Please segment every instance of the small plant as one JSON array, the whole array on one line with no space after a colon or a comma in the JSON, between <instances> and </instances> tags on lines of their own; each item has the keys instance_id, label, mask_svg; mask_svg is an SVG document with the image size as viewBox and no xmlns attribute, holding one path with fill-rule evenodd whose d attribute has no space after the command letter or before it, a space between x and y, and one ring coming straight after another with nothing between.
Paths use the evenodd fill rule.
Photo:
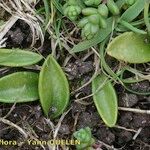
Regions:
<instances>
[{"instance_id":1,"label":"small plant","mask_svg":"<svg viewBox=\"0 0 150 150\"><path fill-rule=\"evenodd\" d=\"M106 28L107 26L107 22L106 20L108 16L108 14L110 11L112 15L118 15L120 11L119 10L118 6L116 4L113 0L108 0L106 4L104 2L103 4L101 0L83 0L85 1L77 0L79 1L74 0L70 0L66 2L63 7L64 13L70 20L75 21L77 20L78 28L79 26L82 30L82 35L83 39L91 39L99 32L101 28ZM83 14L83 18L79 17L82 16ZM82 15L80 15L81 13Z\"/></svg>"},{"instance_id":2,"label":"small plant","mask_svg":"<svg viewBox=\"0 0 150 150\"><path fill-rule=\"evenodd\" d=\"M81 12L82 8L81 7L78 3L78 1L74 0L68 0L65 4L63 8L64 12L65 15L68 16L69 19L73 21L75 21L78 17L78 16Z\"/></svg>"},{"instance_id":3,"label":"small plant","mask_svg":"<svg viewBox=\"0 0 150 150\"><path fill-rule=\"evenodd\" d=\"M77 150L92 150L93 149L92 146L95 142L95 141L92 137L91 129L88 127L84 128L83 128L78 131L76 131L73 135L75 138L81 142L80 145L76 145Z\"/></svg>"}]
</instances>

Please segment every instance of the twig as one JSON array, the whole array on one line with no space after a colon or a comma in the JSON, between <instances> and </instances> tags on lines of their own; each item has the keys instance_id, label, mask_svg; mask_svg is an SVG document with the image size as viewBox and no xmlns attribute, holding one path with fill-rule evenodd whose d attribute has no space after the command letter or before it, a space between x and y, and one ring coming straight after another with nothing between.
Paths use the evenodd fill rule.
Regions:
<instances>
[{"instance_id":1,"label":"twig","mask_svg":"<svg viewBox=\"0 0 150 150\"><path fill-rule=\"evenodd\" d=\"M15 108L16 104L15 102L7 114L3 117L4 119L8 117Z\"/></svg>"},{"instance_id":2,"label":"twig","mask_svg":"<svg viewBox=\"0 0 150 150\"><path fill-rule=\"evenodd\" d=\"M26 133L22 128L10 121L4 118L0 118L0 122L2 122L17 129L25 138L26 140L28 136L28 134L26 134Z\"/></svg>"},{"instance_id":3,"label":"twig","mask_svg":"<svg viewBox=\"0 0 150 150\"><path fill-rule=\"evenodd\" d=\"M98 143L104 146L109 149L114 150L119 150L115 148L114 147L107 144L101 141L98 141Z\"/></svg>"},{"instance_id":4,"label":"twig","mask_svg":"<svg viewBox=\"0 0 150 150\"><path fill-rule=\"evenodd\" d=\"M133 137L133 140L135 140L138 136L142 130L142 128L139 128L137 132Z\"/></svg>"},{"instance_id":5,"label":"twig","mask_svg":"<svg viewBox=\"0 0 150 150\"><path fill-rule=\"evenodd\" d=\"M6 47L6 42L7 38L2 38L4 39L0 40L0 48Z\"/></svg>"},{"instance_id":6,"label":"twig","mask_svg":"<svg viewBox=\"0 0 150 150\"><path fill-rule=\"evenodd\" d=\"M60 128L62 122L65 117L71 109L71 107L68 111L63 114L59 120L58 124L56 126L55 131L53 136L54 140L56 139L58 132ZM55 150L55 146L54 145L53 150Z\"/></svg>"},{"instance_id":7,"label":"twig","mask_svg":"<svg viewBox=\"0 0 150 150\"><path fill-rule=\"evenodd\" d=\"M137 131L133 129L129 129L118 125L115 125L115 129L116 128L128 131L132 132L137 133Z\"/></svg>"},{"instance_id":8,"label":"twig","mask_svg":"<svg viewBox=\"0 0 150 150\"><path fill-rule=\"evenodd\" d=\"M127 111L135 113L147 114L150 115L150 110L143 110L132 108L119 107L118 109L123 111Z\"/></svg>"},{"instance_id":9,"label":"twig","mask_svg":"<svg viewBox=\"0 0 150 150\"><path fill-rule=\"evenodd\" d=\"M70 108L67 112L63 113L60 119L59 120L58 125L57 123L55 131L53 137L55 139L56 139L58 132L60 128L62 122L65 117L69 112L72 108Z\"/></svg>"},{"instance_id":10,"label":"twig","mask_svg":"<svg viewBox=\"0 0 150 150\"><path fill-rule=\"evenodd\" d=\"M65 117L72 108L70 108L67 112L63 113L60 119L59 120L57 125L55 127L53 124L50 120L51 119L45 119L47 123L51 126L53 133L53 140L55 140L57 136L59 130L62 122ZM48 145L50 150L56 150L56 145L53 145L51 148L51 145Z\"/></svg>"},{"instance_id":11,"label":"twig","mask_svg":"<svg viewBox=\"0 0 150 150\"><path fill-rule=\"evenodd\" d=\"M73 128L72 132L73 131L77 130L76 129L76 127L80 113L79 111L75 116Z\"/></svg>"}]
</instances>

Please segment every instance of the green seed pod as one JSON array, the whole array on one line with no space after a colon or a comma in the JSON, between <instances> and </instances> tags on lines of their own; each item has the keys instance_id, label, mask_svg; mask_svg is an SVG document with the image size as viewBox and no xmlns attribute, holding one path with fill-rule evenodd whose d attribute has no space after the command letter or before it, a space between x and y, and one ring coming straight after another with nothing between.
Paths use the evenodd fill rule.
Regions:
<instances>
[{"instance_id":1,"label":"green seed pod","mask_svg":"<svg viewBox=\"0 0 150 150\"><path fill-rule=\"evenodd\" d=\"M86 35L90 34L91 24L89 23L85 25L83 29L85 33L85 35Z\"/></svg>"},{"instance_id":2,"label":"green seed pod","mask_svg":"<svg viewBox=\"0 0 150 150\"><path fill-rule=\"evenodd\" d=\"M86 17L82 19L78 22L78 27L81 28L83 28L88 22L89 21L87 17Z\"/></svg>"},{"instance_id":3,"label":"green seed pod","mask_svg":"<svg viewBox=\"0 0 150 150\"><path fill-rule=\"evenodd\" d=\"M99 15L99 24L101 28L106 28L107 27L107 23L105 19L106 18L104 18Z\"/></svg>"},{"instance_id":4,"label":"green seed pod","mask_svg":"<svg viewBox=\"0 0 150 150\"><path fill-rule=\"evenodd\" d=\"M89 28L88 23L82 30L81 34L83 39L89 39L87 37L91 36L92 39L93 36L94 35L90 34L90 26Z\"/></svg>"},{"instance_id":5,"label":"green seed pod","mask_svg":"<svg viewBox=\"0 0 150 150\"><path fill-rule=\"evenodd\" d=\"M105 4L101 4L100 6L99 4L98 11L98 12L102 17L107 18L108 16L108 12L109 14L108 8Z\"/></svg>"},{"instance_id":6,"label":"green seed pod","mask_svg":"<svg viewBox=\"0 0 150 150\"><path fill-rule=\"evenodd\" d=\"M114 1L115 0L107 0L107 5L110 12L114 15L118 15L120 12L118 7Z\"/></svg>"},{"instance_id":7,"label":"green seed pod","mask_svg":"<svg viewBox=\"0 0 150 150\"><path fill-rule=\"evenodd\" d=\"M64 15L66 15L70 20L75 21L80 13L81 13L81 9L80 6L76 5L70 5L72 6L68 6L66 7L65 5L64 10Z\"/></svg>"},{"instance_id":8,"label":"green seed pod","mask_svg":"<svg viewBox=\"0 0 150 150\"><path fill-rule=\"evenodd\" d=\"M91 28L91 32L92 34L96 34L99 29L99 26L97 25L92 25Z\"/></svg>"},{"instance_id":9,"label":"green seed pod","mask_svg":"<svg viewBox=\"0 0 150 150\"><path fill-rule=\"evenodd\" d=\"M130 6L134 4L135 2L135 0L126 0L126 4Z\"/></svg>"},{"instance_id":10,"label":"green seed pod","mask_svg":"<svg viewBox=\"0 0 150 150\"><path fill-rule=\"evenodd\" d=\"M98 6L101 2L103 0L84 0L85 5L90 6Z\"/></svg>"},{"instance_id":11,"label":"green seed pod","mask_svg":"<svg viewBox=\"0 0 150 150\"><path fill-rule=\"evenodd\" d=\"M96 8L86 8L82 10L82 14L86 16L93 15L93 14L97 14L98 12Z\"/></svg>"},{"instance_id":12,"label":"green seed pod","mask_svg":"<svg viewBox=\"0 0 150 150\"><path fill-rule=\"evenodd\" d=\"M90 23L87 23L82 30L81 36L82 34L83 39L88 39L88 40L94 37L95 35L99 30L99 25L95 25Z\"/></svg>"},{"instance_id":13,"label":"green seed pod","mask_svg":"<svg viewBox=\"0 0 150 150\"><path fill-rule=\"evenodd\" d=\"M88 21L93 24L99 24L99 22L100 18L98 14L93 14L95 15L92 15L88 17Z\"/></svg>"}]
</instances>

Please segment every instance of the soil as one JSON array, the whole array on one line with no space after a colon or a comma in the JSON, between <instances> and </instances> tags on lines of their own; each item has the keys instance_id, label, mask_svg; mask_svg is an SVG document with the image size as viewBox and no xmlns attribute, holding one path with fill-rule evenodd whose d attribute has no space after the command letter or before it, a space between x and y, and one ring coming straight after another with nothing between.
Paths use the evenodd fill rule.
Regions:
<instances>
[{"instance_id":1,"label":"soil","mask_svg":"<svg viewBox=\"0 0 150 150\"><path fill-rule=\"evenodd\" d=\"M99 116L93 103L86 105L81 104L74 101L75 96L82 97L91 94L91 86L87 86L72 95L70 105L72 109L70 111L65 117L61 124L60 128L58 132L58 138L63 139L68 139L72 138L72 133L77 130L84 127L89 126L92 130L92 134L96 140L95 147L103 150L108 149L112 149L109 147L114 147L120 150L150 150L150 115L119 111L117 126L113 128L109 128L105 126L105 125ZM52 129L50 124L46 118L45 118L40 106L39 101L31 103L19 104L13 105L0 103L0 116L2 117L6 116L8 112L12 109L11 113L7 117L7 119L16 124L23 129L29 134L32 138L40 140L47 140L52 139ZM64 70L68 77L71 88L71 91L78 88L85 83L90 79L93 73L94 69L93 58L89 60L83 61L82 59L74 60L68 63ZM4 146L0 145L0 150L42 150L43 148L39 145L29 145L25 139L20 132L16 129L1 122L0 123L0 139L7 140L16 140L18 144L17 146ZM10 48L15 47L26 48L30 46L32 38L30 30L27 24L19 20L11 29L7 34L6 37L8 37L7 43L7 47ZM141 96L134 94L130 93L124 89L121 85L115 85L115 89L116 89L119 100L118 101L120 107L138 108L148 110L150 107L150 96ZM143 92L150 91L150 83L147 81L143 81L143 82L132 84L130 88L134 90ZM51 52L46 49L51 45L49 39L46 39L44 45L40 50L44 56ZM55 125L58 123L59 118L51 121ZM93 100L90 98L86 100L89 104ZM71 145L70 149L75 149L75 147ZM137 66L141 69L143 69L143 66ZM48 146L44 146L46 150L48 150ZM150 66L146 66L146 70L148 67L150 71ZM139 132L137 135L137 130ZM98 142L101 141L102 143Z\"/></svg>"},{"instance_id":2,"label":"soil","mask_svg":"<svg viewBox=\"0 0 150 150\"><path fill-rule=\"evenodd\" d=\"M10 48L26 48L30 46L32 39L32 33L29 26L27 24L20 20L19 19L7 33L6 35L7 39L7 47Z\"/></svg>"}]
</instances>

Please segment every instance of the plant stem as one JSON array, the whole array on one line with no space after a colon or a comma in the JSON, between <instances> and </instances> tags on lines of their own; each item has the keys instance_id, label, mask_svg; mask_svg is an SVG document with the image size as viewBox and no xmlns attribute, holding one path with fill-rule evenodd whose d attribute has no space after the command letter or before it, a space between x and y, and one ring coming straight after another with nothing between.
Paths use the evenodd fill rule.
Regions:
<instances>
[{"instance_id":1,"label":"plant stem","mask_svg":"<svg viewBox=\"0 0 150 150\"><path fill-rule=\"evenodd\" d=\"M149 17L148 12L149 14L149 8L150 2L148 1L145 2L144 11L144 21L147 27L148 33L150 36L150 26Z\"/></svg>"},{"instance_id":2,"label":"plant stem","mask_svg":"<svg viewBox=\"0 0 150 150\"><path fill-rule=\"evenodd\" d=\"M45 13L46 17L45 26L48 24L50 16L50 12L48 0L43 0L45 9L45 11L46 15Z\"/></svg>"}]
</instances>

